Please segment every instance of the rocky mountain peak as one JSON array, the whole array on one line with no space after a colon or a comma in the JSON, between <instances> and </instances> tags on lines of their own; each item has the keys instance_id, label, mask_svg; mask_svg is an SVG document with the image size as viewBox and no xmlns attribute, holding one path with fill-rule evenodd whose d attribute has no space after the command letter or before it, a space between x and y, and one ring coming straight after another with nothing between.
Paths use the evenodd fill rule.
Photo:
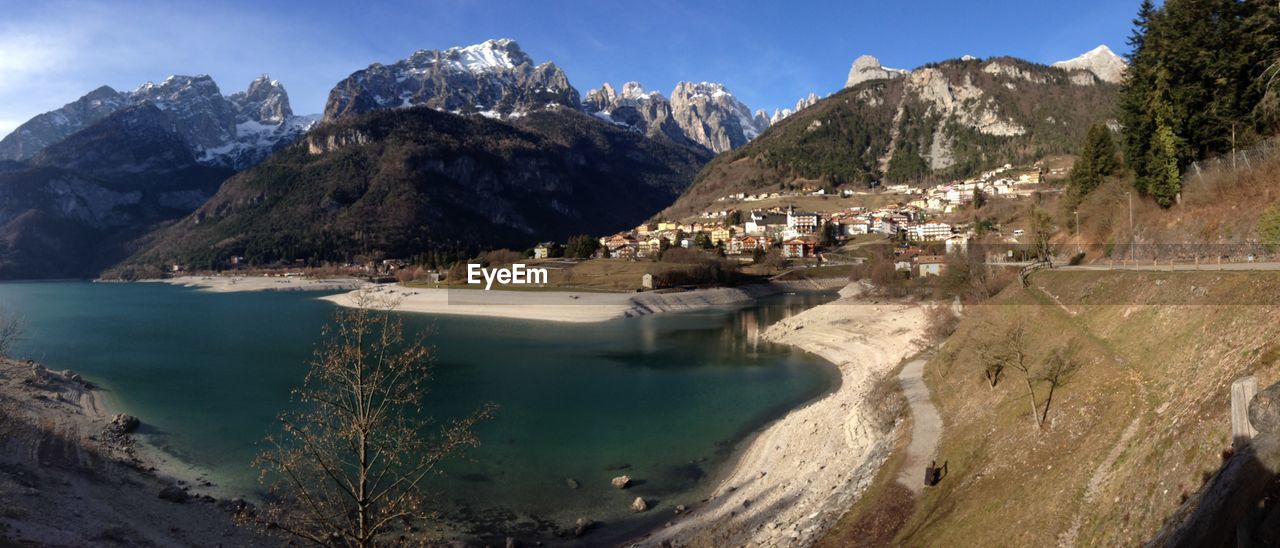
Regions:
<instances>
[{"instance_id":1,"label":"rocky mountain peak","mask_svg":"<svg viewBox=\"0 0 1280 548\"><path fill-rule=\"evenodd\" d=\"M376 63L354 73L336 85L330 93L324 112L325 120L343 119L373 110L423 106L454 113L477 113L500 118L558 105L579 108L579 95L560 68L549 62L538 65L511 39L497 39L469 46L438 50L419 50L407 58L390 65Z\"/></svg>"},{"instance_id":2,"label":"rocky mountain peak","mask_svg":"<svg viewBox=\"0 0 1280 548\"><path fill-rule=\"evenodd\" d=\"M0 159L25 160L33 157L43 150L126 110L131 111L115 121L116 130L98 132L104 137L133 135L118 128L144 125L170 131L200 163L239 169L253 165L278 148L294 141L314 123L314 118L293 116L284 86L264 75L254 80L245 91L224 97L215 81L208 75L173 75L159 83L147 82L128 92L118 92L107 86L100 87L62 108L39 115L24 124L0 142ZM164 123L155 121L155 111L164 117ZM152 106L154 111L137 107Z\"/></svg>"},{"instance_id":3,"label":"rocky mountain peak","mask_svg":"<svg viewBox=\"0 0 1280 548\"><path fill-rule=\"evenodd\" d=\"M1124 77L1124 73L1127 68L1127 64L1123 58L1113 52L1105 43L1079 56L1069 60L1055 62L1051 66L1070 71L1077 70L1083 70L1093 73L1100 80L1111 83L1121 83Z\"/></svg>"},{"instance_id":4,"label":"rocky mountain peak","mask_svg":"<svg viewBox=\"0 0 1280 548\"><path fill-rule=\"evenodd\" d=\"M583 103L583 108L601 119L651 135L663 134L676 141L696 144L716 152L722 152L740 146L768 128L770 121L762 110L753 115L749 108L733 96L723 84L708 82L679 82L668 98L655 91L648 91L638 82L631 81L624 84L619 95L609 83L589 91Z\"/></svg>"},{"instance_id":5,"label":"rocky mountain peak","mask_svg":"<svg viewBox=\"0 0 1280 548\"><path fill-rule=\"evenodd\" d=\"M46 147L62 140L72 134L94 124L127 105L129 101L128 96L120 93L108 86L101 86L73 102L67 104L56 110L40 114L21 125L0 141L0 160L25 160L34 156Z\"/></svg>"},{"instance_id":6,"label":"rocky mountain peak","mask_svg":"<svg viewBox=\"0 0 1280 548\"><path fill-rule=\"evenodd\" d=\"M659 92L647 92L639 82L629 81L624 84L621 96L621 99L636 101L659 99L663 98Z\"/></svg>"},{"instance_id":7,"label":"rocky mountain peak","mask_svg":"<svg viewBox=\"0 0 1280 548\"><path fill-rule=\"evenodd\" d=\"M902 77L910 73L908 71L883 67L876 57L869 55L862 55L853 62L846 83L846 88L868 81Z\"/></svg>"},{"instance_id":8,"label":"rocky mountain peak","mask_svg":"<svg viewBox=\"0 0 1280 548\"><path fill-rule=\"evenodd\" d=\"M414 53L408 60L419 65L437 64L447 69L471 73L494 72L509 70L521 65L534 65L533 61L514 40L504 38L502 39L492 39L481 43L463 47L453 47L442 51L420 50Z\"/></svg>"},{"instance_id":9,"label":"rocky mountain peak","mask_svg":"<svg viewBox=\"0 0 1280 548\"><path fill-rule=\"evenodd\" d=\"M671 93L672 115L690 138L717 153L737 148L766 130L768 125L760 126L749 108L730 93L723 84L709 82L680 82Z\"/></svg>"},{"instance_id":10,"label":"rocky mountain peak","mask_svg":"<svg viewBox=\"0 0 1280 548\"><path fill-rule=\"evenodd\" d=\"M243 123L251 121L268 124L279 124L293 116L287 92L279 81L270 79L268 75L264 74L255 79L244 92L237 92L227 98L235 106L237 123Z\"/></svg>"}]
</instances>

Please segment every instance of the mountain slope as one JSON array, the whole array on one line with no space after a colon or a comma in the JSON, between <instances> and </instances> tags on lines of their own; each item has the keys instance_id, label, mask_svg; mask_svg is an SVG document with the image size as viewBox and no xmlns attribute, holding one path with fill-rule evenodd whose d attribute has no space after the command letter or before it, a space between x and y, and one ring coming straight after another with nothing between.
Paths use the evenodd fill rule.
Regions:
<instances>
[{"instance_id":1,"label":"mountain slope","mask_svg":"<svg viewBox=\"0 0 1280 548\"><path fill-rule=\"evenodd\" d=\"M265 162L228 180L213 198L194 213L154 235L150 246L127 262L130 267L150 267L176 262L196 268L218 268L236 254L257 265L302 260L312 264L386 258L406 258L435 250L506 246L524 248L539 240L562 239L576 233L605 233L636 224L668 203L686 186L708 157L662 138L652 139L606 124L570 108L544 109L504 122L478 116L460 116L425 108L376 111L316 127L300 142L278 153Z\"/></svg>"},{"instance_id":2,"label":"mountain slope","mask_svg":"<svg viewBox=\"0 0 1280 548\"><path fill-rule=\"evenodd\" d=\"M190 152L184 139L170 125L171 120L154 105L147 104L118 111L93 125L41 151L29 163L7 162L0 169L0 279L92 276L126 256L128 243L158 222L183 216L202 204L233 171L225 168L201 165Z\"/></svg>"},{"instance_id":3,"label":"mountain slope","mask_svg":"<svg viewBox=\"0 0 1280 548\"><path fill-rule=\"evenodd\" d=\"M681 216L699 211L719 197L789 184L870 184L880 181L908 181L933 177L960 177L1009 162L1028 162L1047 154L1073 152L1090 124L1112 118L1118 87L1095 79L1084 82L1065 71L1008 57L985 60L952 60L919 68L905 75L883 70L883 77L860 82L783 119L758 138L737 150L721 155L700 172L695 182L664 215ZM860 75L876 74L865 60Z\"/></svg>"}]
</instances>

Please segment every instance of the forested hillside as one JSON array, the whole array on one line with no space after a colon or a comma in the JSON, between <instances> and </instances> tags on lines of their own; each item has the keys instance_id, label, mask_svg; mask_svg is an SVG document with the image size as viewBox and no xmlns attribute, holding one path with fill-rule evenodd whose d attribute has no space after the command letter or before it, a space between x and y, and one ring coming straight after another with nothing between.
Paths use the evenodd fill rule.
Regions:
<instances>
[{"instance_id":1,"label":"forested hillside","mask_svg":"<svg viewBox=\"0 0 1280 548\"><path fill-rule=\"evenodd\" d=\"M486 247L528 247L541 240L563 239L578 233L605 233L632 226L672 201L707 159L705 152L617 128L570 109L541 110L507 122L443 113L427 108L375 111L315 128L307 137L261 164L228 180L214 197L188 217L159 232L120 272L145 273L172 262L202 269L225 268L232 256L242 256L251 265L344 263L387 258L411 259L463 253Z\"/></svg>"},{"instance_id":2,"label":"forested hillside","mask_svg":"<svg viewBox=\"0 0 1280 548\"><path fill-rule=\"evenodd\" d=\"M918 68L905 77L867 81L843 90L779 122L746 146L719 156L700 173L695 183L665 215L678 216L694 212L720 196L788 185L841 186L967 176L1001 164L1033 161L1049 154L1074 153L1091 123L1113 121L1118 88L1083 70L1068 71L1005 57L985 60L957 59Z\"/></svg>"}]
</instances>

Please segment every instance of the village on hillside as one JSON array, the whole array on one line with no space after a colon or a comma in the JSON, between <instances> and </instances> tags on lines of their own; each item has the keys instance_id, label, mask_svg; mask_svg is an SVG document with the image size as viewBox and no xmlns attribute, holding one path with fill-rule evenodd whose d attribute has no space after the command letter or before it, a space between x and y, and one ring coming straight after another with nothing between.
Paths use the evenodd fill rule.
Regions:
<instances>
[{"instance_id":1,"label":"village on hillside","mask_svg":"<svg viewBox=\"0 0 1280 548\"><path fill-rule=\"evenodd\" d=\"M843 190L834 194L827 189L806 188L750 194L740 193L718 198L715 203L725 207L703 211L697 216L678 221L662 220L641 224L635 228L599 238L598 258L631 260L655 257L671 247L714 250L744 262L755 261L775 248L783 259L816 264L827 260L825 254L857 238L873 236L904 242L895 262L898 269L920 276L939 275L946 264L942 257L905 244L928 244L947 253L965 250L975 233L971 223L953 224L941 220L978 199L1028 197L1041 189L1043 161L1020 170L1008 164L982 173L973 178L923 187L904 184L887 185L872 191ZM872 194L895 195L895 201L879 207L845 206L824 212L799 210L793 205L751 208L752 203L795 201L804 197L823 196L850 199ZM534 258L554 257L557 245L547 242L534 247ZM1016 243L1021 229L1009 234L1008 243Z\"/></svg>"}]
</instances>

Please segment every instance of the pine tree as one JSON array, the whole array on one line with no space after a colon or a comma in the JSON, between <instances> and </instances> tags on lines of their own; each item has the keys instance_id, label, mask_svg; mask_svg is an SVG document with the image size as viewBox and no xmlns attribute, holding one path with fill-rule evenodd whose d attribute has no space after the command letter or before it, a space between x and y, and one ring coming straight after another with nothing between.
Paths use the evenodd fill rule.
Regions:
<instances>
[{"instance_id":1,"label":"pine tree","mask_svg":"<svg viewBox=\"0 0 1280 548\"><path fill-rule=\"evenodd\" d=\"M1180 159L1186 144L1174 131L1174 112L1169 96L1168 71L1161 66L1157 70L1155 89L1147 109L1153 114L1156 129L1143 168L1143 176L1138 179L1138 189L1153 197L1161 207L1170 207L1176 202L1181 190L1181 178Z\"/></svg>"},{"instance_id":2,"label":"pine tree","mask_svg":"<svg viewBox=\"0 0 1280 548\"><path fill-rule=\"evenodd\" d=\"M1083 197L1099 186L1104 178L1114 174L1119 166L1116 157L1116 148L1111 136L1111 130L1104 124L1094 124L1089 129L1080 155L1073 168L1070 181L1074 193L1077 198Z\"/></svg>"},{"instance_id":3,"label":"pine tree","mask_svg":"<svg viewBox=\"0 0 1280 548\"><path fill-rule=\"evenodd\" d=\"M1121 107L1120 120L1125 129L1124 137L1126 152L1125 158L1130 168L1139 171L1146 157L1154 129L1146 115L1146 104L1150 96L1149 60L1153 57L1146 52L1146 37L1155 8L1151 0L1143 0L1137 16L1133 21L1133 30L1127 42L1131 49L1127 59L1129 63L1121 94Z\"/></svg>"},{"instance_id":4,"label":"pine tree","mask_svg":"<svg viewBox=\"0 0 1280 548\"><path fill-rule=\"evenodd\" d=\"M1235 144L1253 140L1268 127L1259 107L1266 94L1266 86L1259 83L1267 66L1275 61L1280 45L1275 32L1280 14L1273 2L1261 0L1167 0L1161 8L1144 1L1134 22L1127 78L1122 92L1120 120L1124 128L1125 162L1135 171L1137 188L1167 206L1174 203L1180 184L1174 175L1194 160L1226 152Z\"/></svg>"}]
</instances>

